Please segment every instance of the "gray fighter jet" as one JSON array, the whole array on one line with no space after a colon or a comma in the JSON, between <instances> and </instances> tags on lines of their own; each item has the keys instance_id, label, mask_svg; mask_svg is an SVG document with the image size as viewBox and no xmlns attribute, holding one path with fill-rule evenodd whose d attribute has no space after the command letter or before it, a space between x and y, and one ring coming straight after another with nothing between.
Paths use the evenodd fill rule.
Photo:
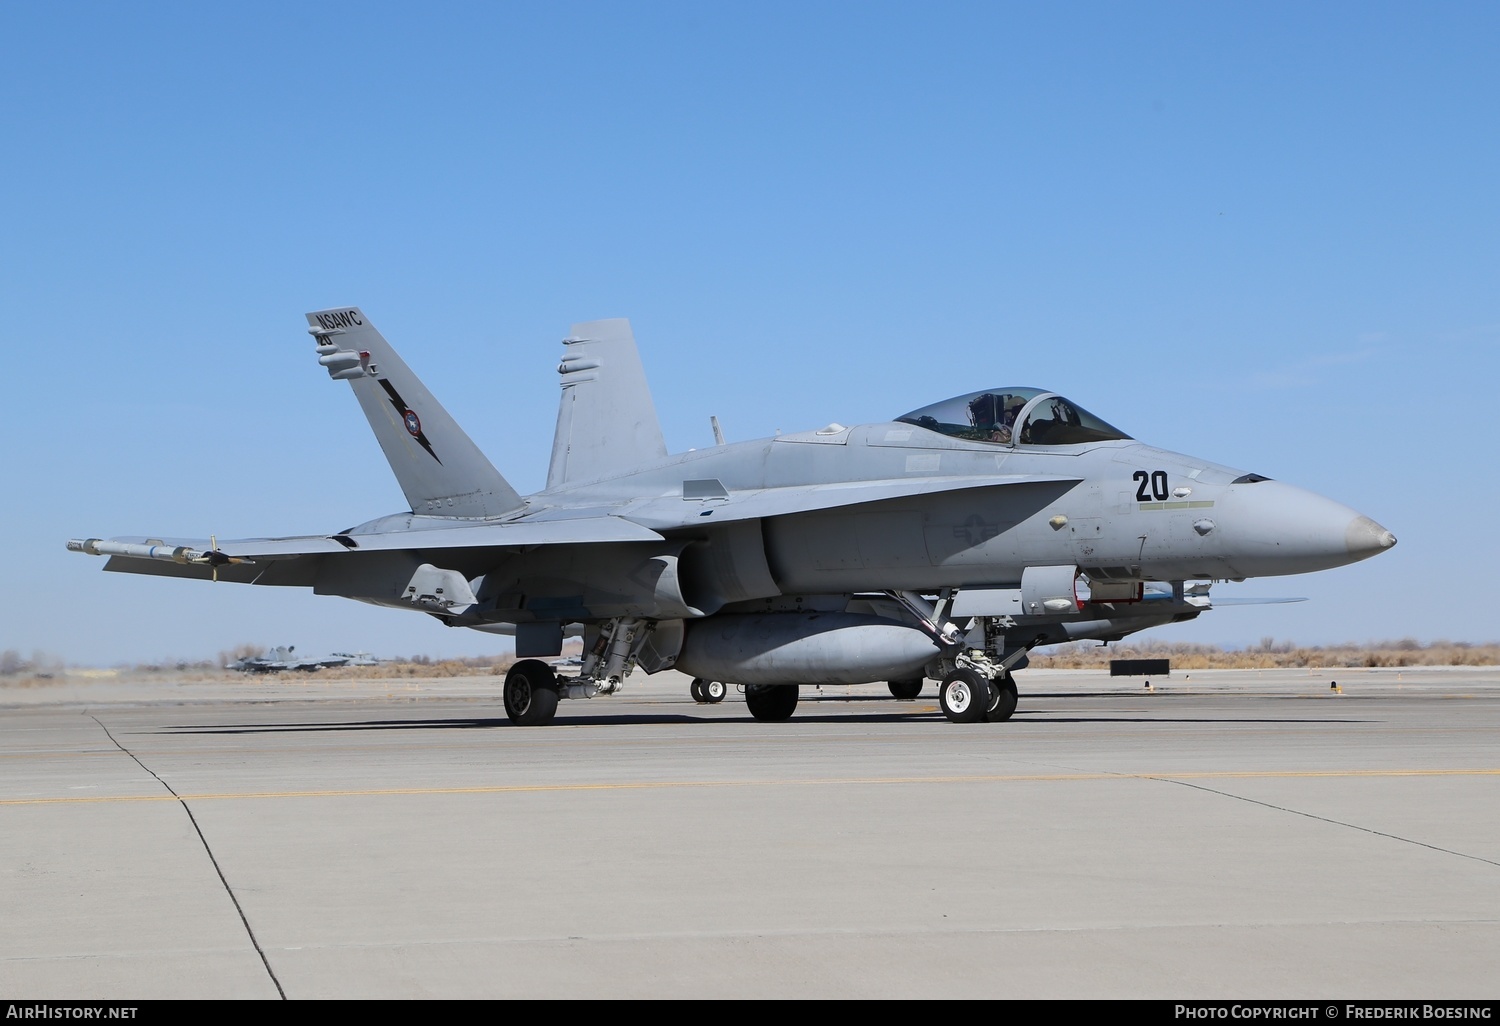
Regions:
<instances>
[{"instance_id":1,"label":"gray fighter jet","mask_svg":"<svg viewBox=\"0 0 1500 1026\"><path fill-rule=\"evenodd\" d=\"M365 667L378 665L379 661L364 653L333 653L325 656L309 657L296 655L296 646L277 646L262 654L248 657L228 663L225 668L253 674L269 674L285 672L315 672L324 668L351 666Z\"/></svg>"},{"instance_id":2,"label":"gray fighter jet","mask_svg":"<svg viewBox=\"0 0 1500 1026\"><path fill-rule=\"evenodd\" d=\"M575 324L560 357L561 400L547 486L531 496L518 495L356 307L308 314L318 361L334 380L349 382L412 508L322 536L227 541L147 538L71 540L69 549L110 557L105 570L295 587L428 614L450 625L514 635L518 661L505 678L502 697L511 722L529 726L552 721L559 701L614 694L632 670L687 672L699 700L715 701L736 684L757 720L790 718L802 685L886 682L896 697L915 697L927 678L938 680L940 707L952 722L1004 721L1017 707L1014 673L1035 646L1086 639L1115 640L1145 628L1194 618L1210 607L1207 582L1318 571L1365 559L1396 544L1390 531L1346 506L1287 484L1139 442L1056 392L1007 386L972 392L879 423L818 429L729 444L702 449L669 456L627 320ZM561 654L563 637L582 633L585 653L574 677L543 661Z\"/></svg>"}]
</instances>

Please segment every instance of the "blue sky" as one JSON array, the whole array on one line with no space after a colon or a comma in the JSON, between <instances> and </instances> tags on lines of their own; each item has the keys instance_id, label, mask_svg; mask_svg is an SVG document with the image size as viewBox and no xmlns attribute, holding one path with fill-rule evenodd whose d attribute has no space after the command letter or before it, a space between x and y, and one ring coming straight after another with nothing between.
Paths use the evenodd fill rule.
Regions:
<instances>
[{"instance_id":1,"label":"blue sky","mask_svg":"<svg viewBox=\"0 0 1500 1026\"><path fill-rule=\"evenodd\" d=\"M62 545L69 536L323 533L405 506L351 395L315 366L301 314L333 305L360 304L520 491L542 487L555 414L558 341L574 320L631 317L671 449L708 444L715 413L731 438L888 418L956 393L1004 383L1052 387L1141 439L1313 488L1375 517L1401 539L1381 558L1325 574L1221 586L1220 595L1308 596L1298 605L1224 609L1150 637L1243 645L1269 635L1311 644L1396 638L1496 641L1486 584L1496 563L1496 375L1500 342L1500 8L1493 4L909 3L53 4L0 5L0 333L11 436L5 450L0 645L86 664L209 656L242 642L445 655L493 653L501 641L419 617L296 592L109 575Z\"/></svg>"}]
</instances>

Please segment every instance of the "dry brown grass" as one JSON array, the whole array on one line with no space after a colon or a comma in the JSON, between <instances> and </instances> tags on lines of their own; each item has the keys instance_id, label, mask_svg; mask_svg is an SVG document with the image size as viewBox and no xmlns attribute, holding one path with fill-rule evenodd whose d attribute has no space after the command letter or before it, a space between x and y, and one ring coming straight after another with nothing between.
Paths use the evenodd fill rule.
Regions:
<instances>
[{"instance_id":1,"label":"dry brown grass","mask_svg":"<svg viewBox=\"0 0 1500 1026\"><path fill-rule=\"evenodd\" d=\"M1157 642L1104 646L1086 642L1049 648L1032 654L1030 665L1039 668L1075 669L1106 668L1112 659L1169 658L1174 668L1187 670L1219 668L1240 669L1346 667L1473 666L1500 665L1500 645L1441 641L1425 644L1409 639L1394 641L1332 646L1303 646L1267 638L1255 646L1237 650L1208 645ZM458 677L489 674L502 676L515 660L508 655L494 658L483 657L434 661L424 656L392 660L373 667L343 667L318 670L316 676L327 679L382 679Z\"/></svg>"},{"instance_id":2,"label":"dry brown grass","mask_svg":"<svg viewBox=\"0 0 1500 1026\"><path fill-rule=\"evenodd\" d=\"M328 679L452 678L490 674L502 676L514 661L512 656L502 657L453 659L433 661L425 657L384 662L374 666L351 666L326 668L315 672L318 677Z\"/></svg>"}]
</instances>

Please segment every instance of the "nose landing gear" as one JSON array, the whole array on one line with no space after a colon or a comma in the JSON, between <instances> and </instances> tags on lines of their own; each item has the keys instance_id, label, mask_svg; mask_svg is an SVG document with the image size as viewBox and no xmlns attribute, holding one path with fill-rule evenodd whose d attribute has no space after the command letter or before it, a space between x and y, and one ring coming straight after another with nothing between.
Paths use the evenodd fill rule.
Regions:
<instances>
[{"instance_id":1,"label":"nose landing gear","mask_svg":"<svg viewBox=\"0 0 1500 1026\"><path fill-rule=\"evenodd\" d=\"M1018 691L1013 678L1007 673L992 679L973 667L954 670L940 685L939 699L942 710L949 720L956 723L999 722L1010 719L1018 704Z\"/></svg>"},{"instance_id":2,"label":"nose landing gear","mask_svg":"<svg viewBox=\"0 0 1500 1026\"><path fill-rule=\"evenodd\" d=\"M1010 719L1018 706L1018 691L1013 677L1007 672L1001 677L990 681L991 701L986 711L986 719L990 722L1000 722Z\"/></svg>"},{"instance_id":3,"label":"nose landing gear","mask_svg":"<svg viewBox=\"0 0 1500 1026\"><path fill-rule=\"evenodd\" d=\"M939 689L939 701L943 712L952 723L972 723L984 720L991 701L992 689L988 679L976 670L961 667L943 679Z\"/></svg>"},{"instance_id":4,"label":"nose landing gear","mask_svg":"<svg viewBox=\"0 0 1500 1026\"><path fill-rule=\"evenodd\" d=\"M703 704L717 704L723 701L727 693L728 687L724 682L699 678L694 678L690 685L690 694L694 701Z\"/></svg>"}]
</instances>

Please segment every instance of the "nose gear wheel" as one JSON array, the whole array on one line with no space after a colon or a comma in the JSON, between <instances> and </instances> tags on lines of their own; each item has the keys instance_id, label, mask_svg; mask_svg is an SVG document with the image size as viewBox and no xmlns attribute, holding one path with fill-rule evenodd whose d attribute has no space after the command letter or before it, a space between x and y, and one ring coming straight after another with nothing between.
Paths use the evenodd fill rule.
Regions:
<instances>
[{"instance_id":1,"label":"nose gear wheel","mask_svg":"<svg viewBox=\"0 0 1500 1026\"><path fill-rule=\"evenodd\" d=\"M1016 709L1018 702L1018 691L1013 678L1008 674L991 683L991 701L986 711L986 719L990 722L1000 722L1010 719Z\"/></svg>"},{"instance_id":2,"label":"nose gear wheel","mask_svg":"<svg viewBox=\"0 0 1500 1026\"><path fill-rule=\"evenodd\" d=\"M983 722L992 703L992 686L988 678L973 669L958 669L943 680L939 690L940 706L949 720L956 723Z\"/></svg>"}]
</instances>

